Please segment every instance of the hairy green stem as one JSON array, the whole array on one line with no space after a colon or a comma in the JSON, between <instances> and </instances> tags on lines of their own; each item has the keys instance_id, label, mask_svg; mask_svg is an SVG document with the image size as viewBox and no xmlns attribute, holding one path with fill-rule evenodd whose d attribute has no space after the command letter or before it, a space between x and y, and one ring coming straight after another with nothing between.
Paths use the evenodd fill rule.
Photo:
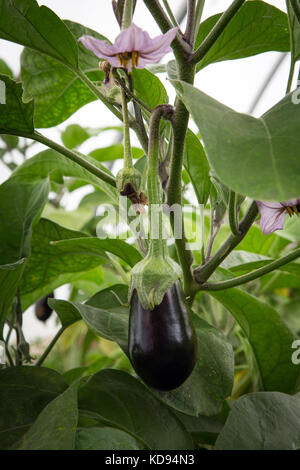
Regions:
<instances>
[{"instance_id":1,"label":"hairy green stem","mask_svg":"<svg viewBox=\"0 0 300 470\"><path fill-rule=\"evenodd\" d=\"M122 20L122 24L121 29L123 30L129 28L131 24L132 20L133 9L133 5L132 0L125 0L124 5Z\"/></svg>"},{"instance_id":2,"label":"hairy green stem","mask_svg":"<svg viewBox=\"0 0 300 470\"><path fill-rule=\"evenodd\" d=\"M231 234L224 243L210 260L203 266L198 267L194 271L194 275L195 279L198 283L203 284L212 274L222 262L230 253L242 240L246 235L256 218L258 213L257 203L253 201L244 217L240 223L238 227L239 235Z\"/></svg>"},{"instance_id":3,"label":"hairy green stem","mask_svg":"<svg viewBox=\"0 0 300 470\"><path fill-rule=\"evenodd\" d=\"M168 14L171 21L175 27L179 27L178 23L172 11L172 10L169 5L168 0L163 0L163 3L166 10Z\"/></svg>"},{"instance_id":4,"label":"hairy green stem","mask_svg":"<svg viewBox=\"0 0 300 470\"><path fill-rule=\"evenodd\" d=\"M201 60L207 53L217 40L225 29L228 24L246 0L234 0L232 4L229 7L222 15L205 39L198 48L192 56L190 57L189 62L195 64Z\"/></svg>"},{"instance_id":5,"label":"hairy green stem","mask_svg":"<svg viewBox=\"0 0 300 470\"><path fill-rule=\"evenodd\" d=\"M124 140L124 168L133 168L132 154L130 140L130 134L129 127L128 114L127 103L126 94L123 88L121 88L122 106L123 118Z\"/></svg>"},{"instance_id":6,"label":"hairy green stem","mask_svg":"<svg viewBox=\"0 0 300 470\"><path fill-rule=\"evenodd\" d=\"M186 29L184 35L184 37L188 44L190 44L192 48L194 45L194 41L195 37L194 32L195 34L195 16L196 0L188 0L187 3L187 18Z\"/></svg>"},{"instance_id":7,"label":"hairy green stem","mask_svg":"<svg viewBox=\"0 0 300 470\"><path fill-rule=\"evenodd\" d=\"M62 326L58 331L43 353L36 363L35 366L41 366L44 361L47 357L64 331L65 331L66 327Z\"/></svg>"},{"instance_id":8,"label":"hairy green stem","mask_svg":"<svg viewBox=\"0 0 300 470\"><path fill-rule=\"evenodd\" d=\"M237 195L234 191L230 190L229 197L228 211L229 223L230 228L232 233L237 236L239 235L238 223L237 208Z\"/></svg>"},{"instance_id":9,"label":"hairy green stem","mask_svg":"<svg viewBox=\"0 0 300 470\"><path fill-rule=\"evenodd\" d=\"M199 29L199 28L201 21L202 16L205 3L205 0L198 0L197 7L196 5L195 20L194 31L195 37L196 39Z\"/></svg>"},{"instance_id":10,"label":"hairy green stem","mask_svg":"<svg viewBox=\"0 0 300 470\"><path fill-rule=\"evenodd\" d=\"M144 0L144 2L150 12L163 33L165 33L173 27L173 26L159 2L159 0ZM176 37L172 43L171 46L174 52L174 54L177 59L182 58L186 54L190 54L192 50L190 46L182 37L179 32L178 32Z\"/></svg>"},{"instance_id":11,"label":"hairy green stem","mask_svg":"<svg viewBox=\"0 0 300 470\"><path fill-rule=\"evenodd\" d=\"M232 279L227 280L214 283L205 283L201 285L200 290L212 291L228 289L229 288L235 287L256 279L275 270L296 259L300 257L300 247L292 252L285 256L281 258L269 263L268 265L264 266L244 275L236 277Z\"/></svg>"},{"instance_id":12,"label":"hairy green stem","mask_svg":"<svg viewBox=\"0 0 300 470\"><path fill-rule=\"evenodd\" d=\"M167 201L170 207L174 204L182 205L182 171L184 152L185 139L188 125L189 113L182 101L178 99L175 111L175 115L173 121L173 142L171 159L170 164L170 174L167 189ZM182 238L175 238L175 242L178 256L183 273L184 289L186 296L194 294L194 282L191 270L193 262L193 256L191 251L188 247L187 240L185 234L183 218L182 219ZM195 68L184 61L178 61L179 79L192 84L194 79ZM174 213L171 211L171 224L174 231Z\"/></svg>"}]
</instances>

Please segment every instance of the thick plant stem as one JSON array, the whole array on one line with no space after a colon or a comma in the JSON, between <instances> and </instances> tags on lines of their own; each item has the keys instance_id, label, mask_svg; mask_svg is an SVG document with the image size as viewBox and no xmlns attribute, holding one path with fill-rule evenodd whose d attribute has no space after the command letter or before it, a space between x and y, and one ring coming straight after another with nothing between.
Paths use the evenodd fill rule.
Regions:
<instances>
[{"instance_id":1,"label":"thick plant stem","mask_svg":"<svg viewBox=\"0 0 300 470\"><path fill-rule=\"evenodd\" d=\"M132 155L130 140L129 124L128 119L128 113L126 96L125 92L123 88L121 88L122 106L123 118L124 140L124 167L127 168L133 168Z\"/></svg>"},{"instance_id":2,"label":"thick plant stem","mask_svg":"<svg viewBox=\"0 0 300 470\"><path fill-rule=\"evenodd\" d=\"M215 25L202 43L191 57L189 60L189 62L194 64L200 61L206 54L214 44L220 36L225 29L228 24L246 0L234 0L232 4L229 7L223 14Z\"/></svg>"},{"instance_id":3,"label":"thick plant stem","mask_svg":"<svg viewBox=\"0 0 300 470\"><path fill-rule=\"evenodd\" d=\"M186 29L184 35L185 40L193 47L194 43L195 23L195 16L196 0L188 0L187 5L187 20Z\"/></svg>"},{"instance_id":4,"label":"thick plant stem","mask_svg":"<svg viewBox=\"0 0 300 470\"><path fill-rule=\"evenodd\" d=\"M115 178L104 171L100 169L76 153L72 151L49 139L38 132L30 133L16 131L16 132L11 131L6 133L10 135L15 135L27 138L39 142L65 156L90 172L113 187L117 186L116 185Z\"/></svg>"},{"instance_id":5,"label":"thick plant stem","mask_svg":"<svg viewBox=\"0 0 300 470\"><path fill-rule=\"evenodd\" d=\"M151 115L149 127L149 139L148 162L147 184L149 208L150 232L150 243L149 252L151 256L163 256L165 251L165 242L162 238L162 204L161 189L159 177L159 165L160 129L160 118L171 119L173 114L173 107L166 105L162 105L155 108ZM158 227L153 224L154 219L153 214L153 209L158 209Z\"/></svg>"},{"instance_id":6,"label":"thick plant stem","mask_svg":"<svg viewBox=\"0 0 300 470\"><path fill-rule=\"evenodd\" d=\"M172 11L172 10L169 5L168 0L163 0L163 3L166 10L168 14L170 19L175 27L179 27L178 23Z\"/></svg>"},{"instance_id":7,"label":"thick plant stem","mask_svg":"<svg viewBox=\"0 0 300 470\"><path fill-rule=\"evenodd\" d=\"M182 101L178 99L173 122L173 147L170 164L170 174L167 189L167 199L169 206L175 204L182 205L182 189L181 184L185 139L188 125L189 113ZM194 282L191 270L193 262L193 256L187 245L188 245L184 230L183 217L182 220L182 237L175 239L177 252L181 267L183 271L184 283L184 290L186 295L193 295L194 291ZM178 65L180 79L188 83L193 83L194 77L194 66L187 65L185 61L181 61ZM171 224L174 231L174 213L171 211Z\"/></svg>"},{"instance_id":8,"label":"thick plant stem","mask_svg":"<svg viewBox=\"0 0 300 470\"><path fill-rule=\"evenodd\" d=\"M230 228L232 233L237 236L239 235L238 223L237 212L237 194L233 191L231 190L229 194L229 213L228 211L229 222Z\"/></svg>"},{"instance_id":9,"label":"thick plant stem","mask_svg":"<svg viewBox=\"0 0 300 470\"><path fill-rule=\"evenodd\" d=\"M279 259L269 263L269 264L253 271L253 272L227 280L214 283L205 283L201 285L200 290L212 291L228 289L229 288L235 287L256 279L275 270L296 259L300 257L300 247L292 252L285 256Z\"/></svg>"},{"instance_id":10,"label":"thick plant stem","mask_svg":"<svg viewBox=\"0 0 300 470\"><path fill-rule=\"evenodd\" d=\"M35 366L41 366L48 355L49 354L64 331L65 331L66 327L61 327L55 336L49 344L41 356L36 363Z\"/></svg>"},{"instance_id":11,"label":"thick plant stem","mask_svg":"<svg viewBox=\"0 0 300 470\"><path fill-rule=\"evenodd\" d=\"M250 206L246 214L240 223L238 227L239 231L239 235L231 234L228 238L211 259L203 266L198 267L194 272L194 276L196 281L201 284L207 281L207 280L222 262L230 253L242 240L246 235L256 218L258 213L257 203L253 201Z\"/></svg>"},{"instance_id":12,"label":"thick plant stem","mask_svg":"<svg viewBox=\"0 0 300 470\"><path fill-rule=\"evenodd\" d=\"M198 0L197 7L196 5L195 20L194 33L196 38L198 33L201 20L205 2L205 0Z\"/></svg>"}]
</instances>

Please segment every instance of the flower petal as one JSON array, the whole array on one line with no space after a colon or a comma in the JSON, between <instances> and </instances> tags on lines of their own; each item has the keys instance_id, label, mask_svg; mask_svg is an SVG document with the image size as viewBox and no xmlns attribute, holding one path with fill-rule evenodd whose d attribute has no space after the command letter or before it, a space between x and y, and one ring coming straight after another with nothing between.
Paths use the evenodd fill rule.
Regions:
<instances>
[{"instance_id":1,"label":"flower petal","mask_svg":"<svg viewBox=\"0 0 300 470\"><path fill-rule=\"evenodd\" d=\"M167 53L171 51L170 45L174 39L177 33L178 29L177 27L173 28L166 33L158 36L154 38L144 47L139 49L141 54L145 56L146 55L151 55L160 56L160 58Z\"/></svg>"},{"instance_id":2,"label":"flower petal","mask_svg":"<svg viewBox=\"0 0 300 470\"><path fill-rule=\"evenodd\" d=\"M267 203L260 201L256 201L259 210L261 214L261 219L260 221L261 229L264 234L268 234L274 232L275 230L279 230L283 229L286 212L283 205L281 203L277 203L267 202Z\"/></svg>"},{"instance_id":3,"label":"flower petal","mask_svg":"<svg viewBox=\"0 0 300 470\"><path fill-rule=\"evenodd\" d=\"M93 37L92 36L84 35L85 36L81 36L78 40L79 41L88 49L92 51L97 57L105 59L116 55L115 48L115 47L116 46L107 44L104 40L100 40Z\"/></svg>"},{"instance_id":4,"label":"flower petal","mask_svg":"<svg viewBox=\"0 0 300 470\"><path fill-rule=\"evenodd\" d=\"M129 28L122 31L116 39L115 44L114 42L115 49L117 53L137 51L141 51L151 43L151 39L148 33L137 26L133 22Z\"/></svg>"}]
</instances>

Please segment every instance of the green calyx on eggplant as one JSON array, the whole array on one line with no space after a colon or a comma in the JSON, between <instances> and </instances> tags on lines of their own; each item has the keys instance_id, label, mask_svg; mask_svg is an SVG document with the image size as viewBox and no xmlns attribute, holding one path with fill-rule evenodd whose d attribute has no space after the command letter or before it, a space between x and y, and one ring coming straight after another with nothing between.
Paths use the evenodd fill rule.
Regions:
<instances>
[{"instance_id":1,"label":"green calyx on eggplant","mask_svg":"<svg viewBox=\"0 0 300 470\"><path fill-rule=\"evenodd\" d=\"M135 289L132 294L130 308L129 335L129 356L135 370L148 387L163 391L175 389L185 382L193 370L196 360L197 346L196 335L184 299L180 283L178 280L167 290L161 303L151 310L143 306Z\"/></svg>"}]
</instances>

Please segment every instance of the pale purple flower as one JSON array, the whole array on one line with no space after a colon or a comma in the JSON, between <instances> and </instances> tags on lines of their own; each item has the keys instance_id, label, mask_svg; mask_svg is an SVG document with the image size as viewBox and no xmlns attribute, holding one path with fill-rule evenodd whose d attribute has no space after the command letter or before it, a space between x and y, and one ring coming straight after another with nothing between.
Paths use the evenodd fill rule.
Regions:
<instances>
[{"instance_id":1,"label":"pale purple flower","mask_svg":"<svg viewBox=\"0 0 300 470\"><path fill-rule=\"evenodd\" d=\"M277 202L268 202L256 201L261 217L260 221L261 229L264 234L268 234L273 232L276 230L283 230L286 213L290 216L300 213L300 198L296 198L286 202L281 203Z\"/></svg>"},{"instance_id":2,"label":"pale purple flower","mask_svg":"<svg viewBox=\"0 0 300 470\"><path fill-rule=\"evenodd\" d=\"M125 67L129 72L134 68L142 69L148 64L157 62L166 54L171 51L170 45L175 38L178 28L173 28L166 33L158 36L151 39L148 33L132 23L130 27L122 31L117 37L114 44L110 45L106 42L87 35L80 37L79 40L86 48L90 50L98 57L106 60L114 67Z\"/></svg>"}]
</instances>

